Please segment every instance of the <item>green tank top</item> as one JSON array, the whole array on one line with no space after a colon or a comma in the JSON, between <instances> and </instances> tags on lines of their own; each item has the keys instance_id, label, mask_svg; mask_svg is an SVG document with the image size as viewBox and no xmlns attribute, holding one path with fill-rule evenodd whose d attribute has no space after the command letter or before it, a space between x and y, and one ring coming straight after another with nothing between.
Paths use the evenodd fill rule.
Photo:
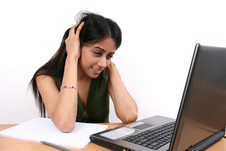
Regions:
<instances>
[{"instance_id":1,"label":"green tank top","mask_svg":"<svg viewBox=\"0 0 226 151\"><path fill-rule=\"evenodd\" d=\"M88 96L86 101L86 105L84 106L81 101L79 95L78 96L77 115L76 121L79 122L99 123L108 123L109 121L109 99L108 86L109 76L107 71L105 70L96 78L91 80L90 87L88 92ZM62 78L52 76L59 90L61 90L60 89L62 82Z\"/></svg>"}]
</instances>

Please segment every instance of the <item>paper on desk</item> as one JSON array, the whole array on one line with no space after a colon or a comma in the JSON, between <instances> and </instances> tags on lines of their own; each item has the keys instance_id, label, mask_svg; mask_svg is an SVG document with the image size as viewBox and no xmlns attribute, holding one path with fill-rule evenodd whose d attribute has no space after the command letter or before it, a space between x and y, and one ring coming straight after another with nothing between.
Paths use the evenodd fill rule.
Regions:
<instances>
[{"instance_id":1,"label":"paper on desk","mask_svg":"<svg viewBox=\"0 0 226 151\"><path fill-rule=\"evenodd\" d=\"M16 138L27 140L38 141L45 141L53 143L59 145L76 148L84 148L90 142L89 138L91 134L99 132L104 130L109 126L105 125L95 124L91 124L76 122L76 125L74 130L70 133L64 133L57 129L57 128L51 120L52 119L44 118L36 118L29 121L20 124L2 131L0 131L0 135Z\"/></svg>"}]
</instances>

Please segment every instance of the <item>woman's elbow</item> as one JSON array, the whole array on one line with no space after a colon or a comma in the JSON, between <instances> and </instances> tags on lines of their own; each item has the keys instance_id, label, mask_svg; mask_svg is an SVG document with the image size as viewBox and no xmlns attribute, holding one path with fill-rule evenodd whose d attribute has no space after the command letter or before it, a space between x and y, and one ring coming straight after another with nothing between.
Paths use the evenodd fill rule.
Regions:
<instances>
[{"instance_id":1,"label":"woman's elbow","mask_svg":"<svg viewBox=\"0 0 226 151\"><path fill-rule=\"evenodd\" d=\"M137 111L136 113L130 114L125 115L122 119L121 119L124 124L131 123L136 121L138 116L137 115Z\"/></svg>"},{"instance_id":2,"label":"woman's elbow","mask_svg":"<svg viewBox=\"0 0 226 151\"><path fill-rule=\"evenodd\" d=\"M65 133L69 133L73 131L75 127L75 122L71 122L69 123L61 122L63 123L56 124L57 128L61 131Z\"/></svg>"}]
</instances>

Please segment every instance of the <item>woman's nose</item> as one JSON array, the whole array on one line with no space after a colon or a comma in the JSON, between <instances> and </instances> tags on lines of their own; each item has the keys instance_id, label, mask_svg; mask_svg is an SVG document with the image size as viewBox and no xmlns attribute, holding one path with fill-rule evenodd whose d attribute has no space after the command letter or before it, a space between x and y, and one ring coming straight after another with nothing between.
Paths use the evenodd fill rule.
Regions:
<instances>
[{"instance_id":1,"label":"woman's nose","mask_svg":"<svg viewBox=\"0 0 226 151\"><path fill-rule=\"evenodd\" d=\"M107 66L107 59L105 57L101 57L97 64L103 68L106 68Z\"/></svg>"}]
</instances>

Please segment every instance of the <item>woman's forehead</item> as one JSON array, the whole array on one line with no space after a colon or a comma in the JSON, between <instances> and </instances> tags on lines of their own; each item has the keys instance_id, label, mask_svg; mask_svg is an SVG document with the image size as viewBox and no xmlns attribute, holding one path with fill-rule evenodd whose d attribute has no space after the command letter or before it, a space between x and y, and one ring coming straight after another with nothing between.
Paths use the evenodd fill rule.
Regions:
<instances>
[{"instance_id":1,"label":"woman's forehead","mask_svg":"<svg viewBox=\"0 0 226 151\"><path fill-rule=\"evenodd\" d=\"M95 43L90 43L85 45L86 47L90 47L99 49L105 52L115 52L116 48L116 44L114 40L111 38L105 38Z\"/></svg>"}]
</instances>

